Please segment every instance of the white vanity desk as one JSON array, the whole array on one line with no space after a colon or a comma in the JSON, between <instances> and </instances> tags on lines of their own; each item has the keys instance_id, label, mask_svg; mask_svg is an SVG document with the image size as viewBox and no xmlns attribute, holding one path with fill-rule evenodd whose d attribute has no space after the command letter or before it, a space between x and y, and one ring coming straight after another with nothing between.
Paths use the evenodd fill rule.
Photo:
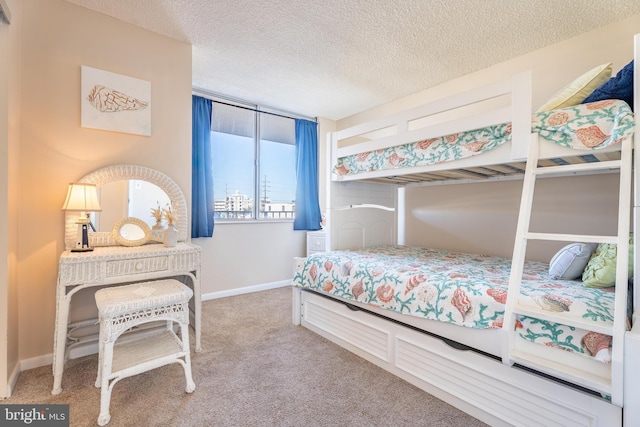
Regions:
<instances>
[{"instance_id":1,"label":"white vanity desk","mask_svg":"<svg viewBox=\"0 0 640 427\"><path fill-rule=\"evenodd\" d=\"M53 357L53 371L54 381L52 394L61 393L63 370L71 348L96 340L96 336L78 338L78 334L73 335L77 329L96 326L97 318L69 324L72 297L80 290L92 287L115 285L173 277L184 282L193 289L194 298L190 305L192 316L190 324L195 328L195 351L201 351L201 291L200 284L201 248L188 242L188 212L186 200L180 188L170 177L156 170L134 165L115 165L99 169L81 178L78 182L94 184L99 188L109 183L124 180L142 180L156 185L168 196L175 216L175 224L179 233L177 246L166 247L159 243L147 244L140 246L121 246L115 241L111 232L97 232L89 234L89 243L95 250L88 252L72 252L76 239L78 213L67 212L65 218L65 246L67 250L60 255L56 295L56 316Z\"/></svg>"},{"instance_id":2,"label":"white vanity desk","mask_svg":"<svg viewBox=\"0 0 640 427\"><path fill-rule=\"evenodd\" d=\"M98 286L122 284L131 282L181 276L190 278L185 282L193 287L194 297L192 310L194 321L196 352L201 350L201 300L200 277L200 247L181 241L176 247L167 248L160 244L153 244L136 247L113 246L109 247L97 247L91 252L78 253L67 250L60 256L56 298L56 319L54 343L53 364L54 382L52 394L60 394L64 366L70 347L77 341L70 335L75 328L95 324L95 319L75 324L68 324L72 296L81 289Z\"/></svg>"}]
</instances>

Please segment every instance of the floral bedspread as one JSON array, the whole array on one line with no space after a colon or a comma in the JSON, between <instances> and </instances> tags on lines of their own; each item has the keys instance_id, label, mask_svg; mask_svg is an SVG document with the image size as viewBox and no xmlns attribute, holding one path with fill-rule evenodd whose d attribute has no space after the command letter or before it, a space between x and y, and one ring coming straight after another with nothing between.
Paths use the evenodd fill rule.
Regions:
<instances>
[{"instance_id":1,"label":"floral bedspread","mask_svg":"<svg viewBox=\"0 0 640 427\"><path fill-rule=\"evenodd\" d=\"M511 122L480 129L434 138L374 151L365 152L340 158L334 168L334 172L340 175L350 175L365 172L434 164L461 159L490 151L511 140ZM569 148L580 149L600 149L616 143L633 134L635 125L633 113L628 105L622 100L605 100L545 112L535 113L532 119L532 132L537 132L543 139Z\"/></svg>"},{"instance_id":2,"label":"floral bedspread","mask_svg":"<svg viewBox=\"0 0 640 427\"><path fill-rule=\"evenodd\" d=\"M335 251L313 254L298 265L293 280L294 286L304 287L351 300L369 304L400 313L475 328L502 328L511 264L511 259L433 249L401 246L378 246L359 251ZM613 325L614 295L613 288L584 288L579 281L555 280L549 278L547 263L527 262L523 274L521 303L556 312L565 312L600 323ZM611 337L522 316L516 325L523 339L591 356L608 362Z\"/></svg>"}]
</instances>

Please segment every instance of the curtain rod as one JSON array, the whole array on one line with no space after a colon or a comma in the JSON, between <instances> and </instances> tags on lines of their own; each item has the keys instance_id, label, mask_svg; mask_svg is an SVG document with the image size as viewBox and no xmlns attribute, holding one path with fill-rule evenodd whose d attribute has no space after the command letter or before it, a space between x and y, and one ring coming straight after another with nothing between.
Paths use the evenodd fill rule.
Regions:
<instances>
[{"instance_id":1,"label":"curtain rod","mask_svg":"<svg viewBox=\"0 0 640 427\"><path fill-rule=\"evenodd\" d=\"M193 88L192 91L193 94L210 98L226 99L228 102L212 99L212 101L218 103L251 111L258 112L275 116L292 119L303 119L312 121L317 123L317 117L312 117L314 118L299 115L295 116L262 110L256 107L252 108L245 105L237 105L237 103L255 105L248 102L228 97L201 89Z\"/></svg>"}]
</instances>

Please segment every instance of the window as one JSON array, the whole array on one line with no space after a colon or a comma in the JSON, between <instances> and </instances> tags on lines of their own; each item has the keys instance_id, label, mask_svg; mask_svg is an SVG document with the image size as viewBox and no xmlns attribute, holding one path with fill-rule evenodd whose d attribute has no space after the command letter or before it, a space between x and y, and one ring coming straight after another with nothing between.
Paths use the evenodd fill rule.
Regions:
<instances>
[{"instance_id":1,"label":"window","mask_svg":"<svg viewBox=\"0 0 640 427\"><path fill-rule=\"evenodd\" d=\"M212 149L212 162L214 189L214 215L215 219L234 220L264 220L293 219L295 210L295 123L293 119L265 112L257 111L252 107L247 107L214 101L212 107L211 139Z\"/></svg>"}]
</instances>

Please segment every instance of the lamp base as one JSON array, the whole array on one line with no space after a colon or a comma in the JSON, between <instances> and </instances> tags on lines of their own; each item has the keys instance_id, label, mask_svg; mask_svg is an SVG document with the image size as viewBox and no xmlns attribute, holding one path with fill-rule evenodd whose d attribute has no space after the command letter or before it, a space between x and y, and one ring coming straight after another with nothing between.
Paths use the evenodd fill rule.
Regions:
<instances>
[{"instance_id":1,"label":"lamp base","mask_svg":"<svg viewBox=\"0 0 640 427\"><path fill-rule=\"evenodd\" d=\"M71 252L89 252L94 250L89 246L88 231L89 222L88 219L79 218L77 224L78 226L76 240L76 247L71 249Z\"/></svg>"}]
</instances>

